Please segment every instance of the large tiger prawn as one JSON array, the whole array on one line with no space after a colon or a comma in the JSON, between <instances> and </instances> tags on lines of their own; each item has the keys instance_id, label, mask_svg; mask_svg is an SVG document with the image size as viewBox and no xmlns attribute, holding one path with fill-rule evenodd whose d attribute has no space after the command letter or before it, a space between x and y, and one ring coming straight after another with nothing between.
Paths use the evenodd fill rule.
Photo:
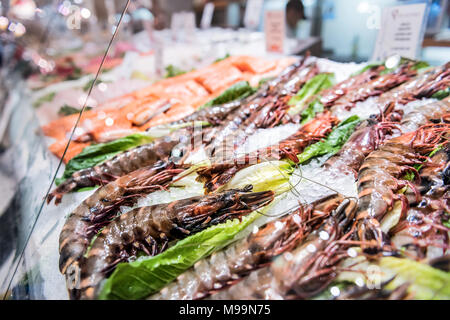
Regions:
<instances>
[{"instance_id":1,"label":"large tiger prawn","mask_svg":"<svg viewBox=\"0 0 450 320\"><path fill-rule=\"evenodd\" d=\"M165 204L160 204L147 207L136 208L119 216L99 232L91 247L80 262L80 287L72 292L75 296L79 295L82 298L94 298L99 284L115 267L120 262L127 261L136 257L139 252L153 256L165 250L171 240L180 239L211 226L232 218L239 218L256 210L270 203L274 197L274 192L268 191L251 193L252 186L250 185L241 190L230 190L212 195L194 197Z\"/></svg>"}]
</instances>

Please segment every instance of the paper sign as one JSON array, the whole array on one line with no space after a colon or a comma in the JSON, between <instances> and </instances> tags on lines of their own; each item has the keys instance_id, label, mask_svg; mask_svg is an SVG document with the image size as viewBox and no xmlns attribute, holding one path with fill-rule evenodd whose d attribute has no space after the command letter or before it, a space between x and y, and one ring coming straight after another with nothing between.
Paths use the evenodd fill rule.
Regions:
<instances>
[{"instance_id":1,"label":"paper sign","mask_svg":"<svg viewBox=\"0 0 450 320\"><path fill-rule=\"evenodd\" d=\"M384 8L381 17L381 29L379 30L372 60L383 60L390 56L397 54L404 57L412 59L417 59L419 51L424 35L426 4L417 4L397 6Z\"/></svg>"},{"instance_id":2,"label":"paper sign","mask_svg":"<svg viewBox=\"0 0 450 320\"><path fill-rule=\"evenodd\" d=\"M245 11L244 20L244 24L245 28L252 29L257 29L260 23L261 15L264 1L262 0L248 0L247 3Z\"/></svg>"},{"instance_id":3,"label":"paper sign","mask_svg":"<svg viewBox=\"0 0 450 320\"><path fill-rule=\"evenodd\" d=\"M285 10L269 10L265 12L264 25L265 29L266 49L269 52L284 53L285 28Z\"/></svg>"},{"instance_id":4,"label":"paper sign","mask_svg":"<svg viewBox=\"0 0 450 320\"><path fill-rule=\"evenodd\" d=\"M183 24L182 13L174 13L171 18L171 24L170 29L171 27L172 36L173 40L178 40L180 30L184 29L183 28Z\"/></svg>"},{"instance_id":5,"label":"paper sign","mask_svg":"<svg viewBox=\"0 0 450 320\"><path fill-rule=\"evenodd\" d=\"M172 36L173 40L178 41L191 40L194 35L196 26L195 19L195 14L192 12L187 12L183 11L181 12L177 12L172 15L171 24L171 28Z\"/></svg>"},{"instance_id":6,"label":"paper sign","mask_svg":"<svg viewBox=\"0 0 450 320\"><path fill-rule=\"evenodd\" d=\"M210 28L214 12L214 8L215 8L214 4L210 2L211 3L207 3L204 7L202 16L201 21L201 28L204 29Z\"/></svg>"}]
</instances>

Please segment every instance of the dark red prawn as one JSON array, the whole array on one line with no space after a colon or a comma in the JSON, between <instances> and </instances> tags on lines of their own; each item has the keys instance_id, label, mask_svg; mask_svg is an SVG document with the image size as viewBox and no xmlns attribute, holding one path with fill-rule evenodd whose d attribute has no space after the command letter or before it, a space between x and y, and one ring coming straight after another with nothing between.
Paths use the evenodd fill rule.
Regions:
<instances>
[{"instance_id":1,"label":"dark red prawn","mask_svg":"<svg viewBox=\"0 0 450 320\"><path fill-rule=\"evenodd\" d=\"M411 88L410 99L418 99L430 97L435 93L439 91L447 89L450 85L450 62L445 63L447 64L435 69L430 75L430 79L417 88Z\"/></svg>"},{"instance_id":2,"label":"dark red prawn","mask_svg":"<svg viewBox=\"0 0 450 320\"><path fill-rule=\"evenodd\" d=\"M350 285L340 292L339 296L334 298L334 300L407 300L413 297L408 291L410 283L405 283L391 290L385 288L396 278L391 278L384 282L380 283L379 288L370 288L365 285L361 287L357 285Z\"/></svg>"},{"instance_id":3,"label":"dark red prawn","mask_svg":"<svg viewBox=\"0 0 450 320\"><path fill-rule=\"evenodd\" d=\"M102 227L110 221L117 213L120 205L133 205L142 194L165 188L172 182L174 177L184 171L184 169L177 168L173 163L162 162L162 161L151 167L142 168L132 173L122 177L102 187L97 190L74 210L68 217L61 231L59 241L59 251L60 255L59 266L61 273L66 274L69 267L77 265L82 256L85 252L92 238L97 232Z\"/></svg>"},{"instance_id":4,"label":"dark red prawn","mask_svg":"<svg viewBox=\"0 0 450 320\"><path fill-rule=\"evenodd\" d=\"M430 246L443 248L443 254L450 248L449 237L450 228L446 227L442 222L450 220L448 213L450 210L450 186L449 181L446 181L446 175L450 174L450 143L444 148L431 157L428 166L420 171L420 184L418 188L422 195L421 201L410 207L405 217L393 228L388 232L392 237L392 241L397 247L400 243L395 239L400 235L402 245L407 251L408 255L412 255L417 259L425 259L427 248Z\"/></svg>"},{"instance_id":5,"label":"dark red prawn","mask_svg":"<svg viewBox=\"0 0 450 320\"><path fill-rule=\"evenodd\" d=\"M55 204L59 204L64 194L86 187L92 187L98 185L102 185L115 180L119 177L143 167L149 166L160 160L167 159L170 155L172 150L179 142L178 137L167 141L164 140L140 146L119 154L112 158L100 164L93 167L75 172L72 176L61 184L47 196L47 203L50 203L55 197Z\"/></svg>"},{"instance_id":6,"label":"dark red prawn","mask_svg":"<svg viewBox=\"0 0 450 320\"><path fill-rule=\"evenodd\" d=\"M348 256L346 250L353 242L349 240L354 230L353 221L357 205L355 200L345 199L322 224L320 228L311 233L297 248L289 252L285 252L274 260L270 265L252 272L244 279L232 286L218 292L211 296L212 299L224 299L228 300L243 299L274 299L307 298L313 296L324 289L337 275L336 265Z\"/></svg>"},{"instance_id":7,"label":"dark red prawn","mask_svg":"<svg viewBox=\"0 0 450 320\"><path fill-rule=\"evenodd\" d=\"M197 197L146 207L138 208L123 214L113 221L100 232L85 257L80 264L80 288L75 293L85 300L94 298L99 284L115 267L119 262L123 262L136 257L137 252L142 252L148 255L155 255L165 250L169 241L182 238L211 226L232 218L239 218L269 204L274 199L274 193L270 191L251 193L252 185L240 190L230 190L217 194Z\"/></svg>"},{"instance_id":8,"label":"dark red prawn","mask_svg":"<svg viewBox=\"0 0 450 320\"><path fill-rule=\"evenodd\" d=\"M219 159L210 166L198 170L198 180L205 183L205 188L207 192L211 192L228 183L236 173L249 165L258 163L262 161L288 159L298 163L297 154L301 152L304 148L313 143L318 141L326 136L337 122L337 119L333 117L328 113L324 113L319 115L313 120L303 126L295 133L277 145L264 148L240 157L232 156L224 156L224 159Z\"/></svg>"},{"instance_id":9,"label":"dark red prawn","mask_svg":"<svg viewBox=\"0 0 450 320\"><path fill-rule=\"evenodd\" d=\"M434 101L427 104L419 107L411 112L403 116L401 121L400 126L403 132L409 132L414 131L418 129L422 126L431 121L436 122L446 122L445 116L446 118L450 113L450 102L443 100L441 101Z\"/></svg>"},{"instance_id":10,"label":"dark red prawn","mask_svg":"<svg viewBox=\"0 0 450 320\"><path fill-rule=\"evenodd\" d=\"M441 143L446 141L450 132L450 124L442 123L439 124L428 124L415 131L390 140L368 156L362 165L358 173L358 186L359 198L357 219L358 223L358 236L362 241L373 240L375 247L382 248L383 238L379 223L388 210L392 209L394 200L401 200L403 205L403 214L405 214L408 206L408 199L402 194L395 193L405 187L409 187L414 191L417 202L420 198L420 193L412 182L403 178L406 173L411 172L415 174L415 178L420 179L414 165L426 165L427 155Z\"/></svg>"},{"instance_id":11,"label":"dark red prawn","mask_svg":"<svg viewBox=\"0 0 450 320\"><path fill-rule=\"evenodd\" d=\"M405 114L399 114L392 119L392 115L395 111L391 109L385 110L385 114L374 116L362 122L337 154L330 158L324 165L325 168L342 172L350 172L354 173L356 178L359 169L362 163L369 153L379 148L385 140L409 132L415 131L425 124L432 122L443 122L446 115L450 113L450 105L449 101L434 101ZM394 102L391 106L395 106Z\"/></svg>"},{"instance_id":12,"label":"dark red prawn","mask_svg":"<svg viewBox=\"0 0 450 320\"><path fill-rule=\"evenodd\" d=\"M422 201L427 201L422 205L408 209L405 220L401 221L390 233L394 236L401 233L402 239L402 247L406 250L405 254L409 256L413 255L415 259L422 259L426 258L426 252L429 247L441 248L443 254L450 249L449 235L450 229L441 222L450 220L443 205L439 206L431 206L428 202L438 202L438 200L424 196ZM447 190L447 194L443 194L440 200L448 203L450 196ZM405 242L407 236L409 241Z\"/></svg>"},{"instance_id":13,"label":"dark red prawn","mask_svg":"<svg viewBox=\"0 0 450 320\"><path fill-rule=\"evenodd\" d=\"M268 223L252 233L246 238L221 251L215 253L209 257L198 262L189 270L178 277L176 281L164 288L161 292L150 297L150 299L201 299L218 290L234 284L252 271L270 264L273 259L284 252L292 250L332 213L344 199L340 196L333 196L318 203L309 205L305 207L301 206L289 215Z\"/></svg>"},{"instance_id":14,"label":"dark red prawn","mask_svg":"<svg viewBox=\"0 0 450 320\"><path fill-rule=\"evenodd\" d=\"M445 65L427 70L415 77L393 89L379 96L376 103L383 109L384 107L384 112L387 116L387 110L395 108L395 104L399 104L404 105L412 101L424 98L429 98L438 91L446 89L449 85L450 75L449 71L450 63L445 64Z\"/></svg>"},{"instance_id":15,"label":"dark red prawn","mask_svg":"<svg viewBox=\"0 0 450 320\"><path fill-rule=\"evenodd\" d=\"M385 70L385 66L375 66L358 75L354 75L347 79L342 81L339 83L328 89L323 90L317 94L309 98L303 105L308 106L316 100L322 104L325 109L329 109L337 100L351 92L359 89L362 85L366 84L380 76L381 71ZM292 116L287 113L290 107L287 102L279 107L273 112L267 115L263 122L264 123L268 122L272 124L272 126L281 123L285 124L288 123L299 123L301 120L301 115L300 113L294 116Z\"/></svg>"},{"instance_id":16,"label":"dark red prawn","mask_svg":"<svg viewBox=\"0 0 450 320\"><path fill-rule=\"evenodd\" d=\"M305 299L313 297L322 291L335 279L338 274L338 267L339 263L348 257L347 249L351 246L355 244L351 239L355 229L354 220L357 206L356 199L345 199L339 206L314 234L311 234L301 246L291 252L291 256L282 256L273 265L272 272L278 283L279 292L285 299Z\"/></svg>"}]
</instances>

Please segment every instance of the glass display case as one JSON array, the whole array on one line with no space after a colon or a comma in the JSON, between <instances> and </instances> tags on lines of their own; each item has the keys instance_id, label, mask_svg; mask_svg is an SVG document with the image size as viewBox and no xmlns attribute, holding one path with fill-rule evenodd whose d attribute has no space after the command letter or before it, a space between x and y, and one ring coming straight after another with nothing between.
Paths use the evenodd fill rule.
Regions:
<instances>
[{"instance_id":1,"label":"glass display case","mask_svg":"<svg viewBox=\"0 0 450 320\"><path fill-rule=\"evenodd\" d=\"M449 75L448 60L448 1L350 1L352 5L323 0L300 1L303 12L293 28L286 19L296 19L287 8L298 8L297 1L286 1L274 10L269 1L187 1L180 8L178 1L1 1L0 14L0 194L0 289L3 299L25 300L110 299L260 299L370 299L377 298L450 299L448 260L449 236L448 195ZM424 4L420 24L418 55L410 58L392 54L380 61L370 61L376 45L385 8ZM270 10L282 12L283 25L276 25L270 30L289 29L292 35L284 35L282 52L267 51L266 39L278 36L263 28ZM198 28L205 2L213 3L217 13L209 27ZM258 13L244 12L250 4ZM244 18L257 20L250 28Z\"/></svg>"}]
</instances>

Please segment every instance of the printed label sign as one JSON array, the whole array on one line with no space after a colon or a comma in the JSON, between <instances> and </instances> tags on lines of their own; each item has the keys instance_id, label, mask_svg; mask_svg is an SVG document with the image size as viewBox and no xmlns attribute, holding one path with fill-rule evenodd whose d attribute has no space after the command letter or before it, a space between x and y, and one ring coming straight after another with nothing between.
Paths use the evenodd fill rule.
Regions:
<instances>
[{"instance_id":1,"label":"printed label sign","mask_svg":"<svg viewBox=\"0 0 450 320\"><path fill-rule=\"evenodd\" d=\"M381 20L381 29L379 30L372 60L383 60L390 56L397 54L407 58L416 59L418 56L419 49L423 40L424 34L426 3L421 4L415 4L390 7L383 9Z\"/></svg>"},{"instance_id":2,"label":"printed label sign","mask_svg":"<svg viewBox=\"0 0 450 320\"><path fill-rule=\"evenodd\" d=\"M266 51L271 52L283 53L284 49L285 31L285 14L284 10L269 10L265 12L265 17L264 21L266 44Z\"/></svg>"}]
</instances>

